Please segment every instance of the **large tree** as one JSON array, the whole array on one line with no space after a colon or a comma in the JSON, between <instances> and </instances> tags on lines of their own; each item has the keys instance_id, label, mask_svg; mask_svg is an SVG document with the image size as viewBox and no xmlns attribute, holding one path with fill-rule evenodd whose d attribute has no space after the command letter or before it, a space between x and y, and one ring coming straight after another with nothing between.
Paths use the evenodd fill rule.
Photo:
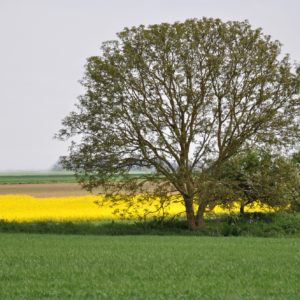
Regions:
<instances>
[{"instance_id":1,"label":"large tree","mask_svg":"<svg viewBox=\"0 0 300 300\"><path fill-rule=\"evenodd\" d=\"M289 61L289 57L280 55L281 44L262 33L262 29L252 29L248 22L223 22L219 19L204 18L200 20L190 19L182 23L166 24L126 28L118 34L118 39L103 43L101 55L88 58L85 75L81 82L87 92L79 98L76 110L63 120L63 127L57 136L63 140L75 137L67 157L61 158L65 168L75 171L84 188L90 189L111 182L111 178L118 174L125 176L132 167L151 167L156 171L140 182L140 186L149 186L149 181L154 180L162 193L162 185L167 186L165 193L177 191L182 197L185 207L189 230L195 230L201 226L205 209L215 206L211 191L217 186L223 164L235 154L252 146L263 147L285 146L299 139L299 76Z\"/></svg>"}]
</instances>

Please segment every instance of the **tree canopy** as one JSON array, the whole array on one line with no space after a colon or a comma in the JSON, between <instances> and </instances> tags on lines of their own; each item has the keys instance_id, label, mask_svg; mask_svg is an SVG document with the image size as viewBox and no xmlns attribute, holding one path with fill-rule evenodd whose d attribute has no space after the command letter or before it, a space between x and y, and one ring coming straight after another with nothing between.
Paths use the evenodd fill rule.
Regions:
<instances>
[{"instance_id":1,"label":"tree canopy","mask_svg":"<svg viewBox=\"0 0 300 300\"><path fill-rule=\"evenodd\" d=\"M57 136L63 140L75 137L68 156L62 158L64 167L76 172L79 180L87 190L111 182L111 178L117 174L125 176L134 167L145 167L155 169L138 186L153 179L161 189L163 184L167 187L165 193L176 192L181 195L185 205L189 230L194 230L201 226L204 212L215 204L209 192L218 185L223 164L234 155L253 146L272 149L289 146L299 140L299 75L291 63L288 55L280 56L281 43L264 34L261 29L252 29L248 21L238 22L222 22L219 18L188 19L184 22L127 28L118 34L118 39L103 43L100 55L88 58L84 76L81 82L86 91L79 99L76 110L62 121L63 127Z\"/></svg>"}]
</instances>

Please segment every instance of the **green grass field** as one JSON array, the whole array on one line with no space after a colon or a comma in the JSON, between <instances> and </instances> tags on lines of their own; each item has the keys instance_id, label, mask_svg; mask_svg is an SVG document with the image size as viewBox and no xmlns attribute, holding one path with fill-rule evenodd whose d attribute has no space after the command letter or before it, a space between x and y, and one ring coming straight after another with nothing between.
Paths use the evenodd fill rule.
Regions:
<instances>
[{"instance_id":1,"label":"green grass field","mask_svg":"<svg viewBox=\"0 0 300 300\"><path fill-rule=\"evenodd\" d=\"M280 239L220 237L140 236L91 236L20 234L8 234L0 233L0 299L300 299L300 240L292 238Z\"/></svg>"}]
</instances>

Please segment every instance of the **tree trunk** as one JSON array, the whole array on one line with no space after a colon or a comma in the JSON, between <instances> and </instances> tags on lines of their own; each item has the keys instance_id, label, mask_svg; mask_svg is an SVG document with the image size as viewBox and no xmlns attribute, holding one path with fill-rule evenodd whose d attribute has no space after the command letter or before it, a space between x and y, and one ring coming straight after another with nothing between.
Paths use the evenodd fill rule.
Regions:
<instances>
[{"instance_id":1,"label":"tree trunk","mask_svg":"<svg viewBox=\"0 0 300 300\"><path fill-rule=\"evenodd\" d=\"M190 231L194 231L198 229L196 225L194 213L192 212L190 212L186 211L187 218L188 228Z\"/></svg>"},{"instance_id":2,"label":"tree trunk","mask_svg":"<svg viewBox=\"0 0 300 300\"><path fill-rule=\"evenodd\" d=\"M194 211L193 204L193 198L191 197L184 197L186 212L188 228L191 231L195 231L200 229L201 228L202 228L204 221L204 215L205 207L206 205L204 203L198 207L197 213L196 216Z\"/></svg>"},{"instance_id":3,"label":"tree trunk","mask_svg":"<svg viewBox=\"0 0 300 300\"><path fill-rule=\"evenodd\" d=\"M206 206L206 202L202 201L201 202L198 208L196 219L196 224L198 229L202 228L204 221L204 214Z\"/></svg>"},{"instance_id":4,"label":"tree trunk","mask_svg":"<svg viewBox=\"0 0 300 300\"><path fill-rule=\"evenodd\" d=\"M197 229L203 228L202 227L204 223L204 214L202 213L203 214L198 214L196 219L196 223Z\"/></svg>"},{"instance_id":5,"label":"tree trunk","mask_svg":"<svg viewBox=\"0 0 300 300\"><path fill-rule=\"evenodd\" d=\"M184 196L185 207L186 209L187 222L188 228L190 231L194 231L197 230L196 221L193 206L193 198Z\"/></svg>"},{"instance_id":6,"label":"tree trunk","mask_svg":"<svg viewBox=\"0 0 300 300\"><path fill-rule=\"evenodd\" d=\"M240 208L240 215L244 215L244 201L242 200Z\"/></svg>"}]
</instances>

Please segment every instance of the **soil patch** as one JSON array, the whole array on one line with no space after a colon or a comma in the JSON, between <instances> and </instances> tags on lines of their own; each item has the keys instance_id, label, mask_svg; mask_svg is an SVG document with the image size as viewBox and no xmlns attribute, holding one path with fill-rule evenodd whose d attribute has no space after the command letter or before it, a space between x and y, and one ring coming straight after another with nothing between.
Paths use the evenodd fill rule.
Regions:
<instances>
[{"instance_id":1,"label":"soil patch","mask_svg":"<svg viewBox=\"0 0 300 300\"><path fill-rule=\"evenodd\" d=\"M80 196L90 195L90 193L82 189L78 183L55 183L51 184L8 184L0 185L0 195L28 195L39 198L54 197ZM100 193L100 190L93 193L94 194Z\"/></svg>"},{"instance_id":2,"label":"soil patch","mask_svg":"<svg viewBox=\"0 0 300 300\"><path fill-rule=\"evenodd\" d=\"M98 188L93 190L93 193L89 193L88 191L82 189L81 185L77 183L39 183L35 184L0 184L0 195L28 195L39 198L58 197L79 196L103 194L104 192L103 188ZM150 193L154 191L155 186L156 185L148 181L144 186L145 191ZM120 193L122 194L126 194L126 191L121 190ZM135 193L136 194L140 194L140 191ZM115 182L116 185L121 183Z\"/></svg>"}]
</instances>

